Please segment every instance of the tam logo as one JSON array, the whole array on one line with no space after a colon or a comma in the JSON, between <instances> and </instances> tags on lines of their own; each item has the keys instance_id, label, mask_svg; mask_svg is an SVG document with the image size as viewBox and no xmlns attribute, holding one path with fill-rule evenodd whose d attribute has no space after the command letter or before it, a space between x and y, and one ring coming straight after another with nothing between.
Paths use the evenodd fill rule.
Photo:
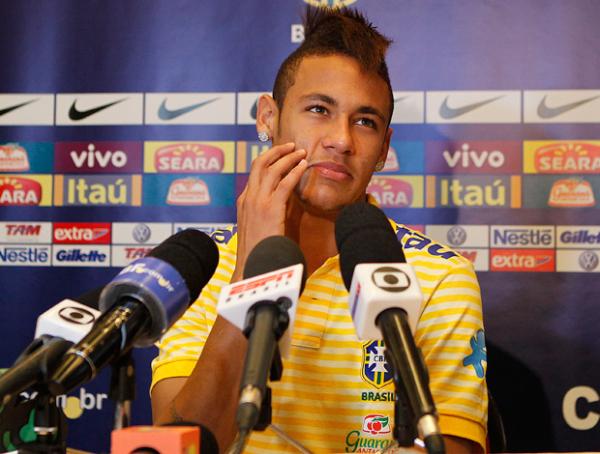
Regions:
<instances>
[{"instance_id":1,"label":"tam logo","mask_svg":"<svg viewBox=\"0 0 600 454\"><path fill-rule=\"evenodd\" d=\"M380 206L385 208L398 207L408 207L412 205L413 201L413 189L411 184L406 181L398 179L386 177L373 177L370 182L366 191L372 195Z\"/></svg>"},{"instance_id":2,"label":"tam logo","mask_svg":"<svg viewBox=\"0 0 600 454\"><path fill-rule=\"evenodd\" d=\"M110 233L111 231L109 223L54 223L54 242L60 244L110 244Z\"/></svg>"},{"instance_id":3,"label":"tam logo","mask_svg":"<svg viewBox=\"0 0 600 454\"><path fill-rule=\"evenodd\" d=\"M125 252L125 259L129 261L145 257L153 249L149 247L126 247L124 248Z\"/></svg>"},{"instance_id":4,"label":"tam logo","mask_svg":"<svg viewBox=\"0 0 600 454\"><path fill-rule=\"evenodd\" d=\"M364 417L362 431L366 433L374 435L378 435L389 434L391 431L389 420L389 416L385 416L380 414L371 414Z\"/></svg>"},{"instance_id":5,"label":"tam logo","mask_svg":"<svg viewBox=\"0 0 600 454\"><path fill-rule=\"evenodd\" d=\"M589 143L581 142L558 142L536 149L534 155L534 166L535 170L541 173L558 174L567 174L598 173L600 170L600 146Z\"/></svg>"},{"instance_id":6,"label":"tam logo","mask_svg":"<svg viewBox=\"0 0 600 454\"><path fill-rule=\"evenodd\" d=\"M555 259L554 250L530 249L522 249L520 250L512 249L506 250L492 250L491 255L491 271L518 271L529 272L533 271L550 272L555 270Z\"/></svg>"},{"instance_id":7,"label":"tam logo","mask_svg":"<svg viewBox=\"0 0 600 454\"><path fill-rule=\"evenodd\" d=\"M158 172L167 173L217 173L222 171L224 167L224 151L217 147L198 143L178 143L161 147L156 152L154 159L154 166Z\"/></svg>"},{"instance_id":8,"label":"tam logo","mask_svg":"<svg viewBox=\"0 0 600 454\"><path fill-rule=\"evenodd\" d=\"M37 181L23 177L11 176L0 177L0 206L12 205L15 206L30 206L39 205L42 199L42 185Z\"/></svg>"},{"instance_id":9,"label":"tam logo","mask_svg":"<svg viewBox=\"0 0 600 454\"><path fill-rule=\"evenodd\" d=\"M10 237L13 236L40 236L42 226L39 224L36 225L32 224L6 224L6 235Z\"/></svg>"},{"instance_id":10,"label":"tam logo","mask_svg":"<svg viewBox=\"0 0 600 454\"><path fill-rule=\"evenodd\" d=\"M7 144L3 145L0 145L0 171L7 172L26 172L30 170L30 166L27 151L22 147L17 144Z\"/></svg>"}]
</instances>

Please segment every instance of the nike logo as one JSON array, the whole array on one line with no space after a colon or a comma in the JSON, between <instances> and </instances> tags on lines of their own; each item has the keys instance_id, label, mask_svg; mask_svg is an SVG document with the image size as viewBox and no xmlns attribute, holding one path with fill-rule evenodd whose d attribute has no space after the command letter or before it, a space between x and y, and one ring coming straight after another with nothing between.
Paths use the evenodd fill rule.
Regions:
<instances>
[{"instance_id":1,"label":"nike logo","mask_svg":"<svg viewBox=\"0 0 600 454\"><path fill-rule=\"evenodd\" d=\"M0 110L0 116L6 115L7 114L15 110L37 101L40 98L36 98L36 99L31 100L15 105L1 109Z\"/></svg>"},{"instance_id":2,"label":"nike logo","mask_svg":"<svg viewBox=\"0 0 600 454\"><path fill-rule=\"evenodd\" d=\"M563 105L554 107L550 107L546 104L547 94L541 101L538 107L537 112L539 117L546 119L554 118L566 112L574 109L580 106L588 103L600 97L600 95Z\"/></svg>"},{"instance_id":3,"label":"nike logo","mask_svg":"<svg viewBox=\"0 0 600 454\"><path fill-rule=\"evenodd\" d=\"M82 120L88 117L117 104L122 102L128 98L124 98L119 100L106 104L90 109L81 111L76 108L76 104L77 100L74 100L69 110L68 115L71 120L76 121Z\"/></svg>"},{"instance_id":4,"label":"nike logo","mask_svg":"<svg viewBox=\"0 0 600 454\"><path fill-rule=\"evenodd\" d=\"M161 104L159 108L158 115L160 119L165 121L174 119L185 114L204 106L209 104L219 99L219 97L211 99L175 110L171 110L166 107L166 103L167 99L165 98Z\"/></svg>"},{"instance_id":5,"label":"nike logo","mask_svg":"<svg viewBox=\"0 0 600 454\"><path fill-rule=\"evenodd\" d=\"M258 97L253 104L250 111L250 115L252 119L256 120L257 118L257 109Z\"/></svg>"},{"instance_id":6,"label":"nike logo","mask_svg":"<svg viewBox=\"0 0 600 454\"><path fill-rule=\"evenodd\" d=\"M440 108L439 111L440 116L445 119L452 119L463 115L469 112L491 103L503 97L505 95L501 95L486 100L462 106L463 107L453 108L448 106L448 101L449 95L445 98L443 103Z\"/></svg>"},{"instance_id":7,"label":"nike logo","mask_svg":"<svg viewBox=\"0 0 600 454\"><path fill-rule=\"evenodd\" d=\"M410 96L401 96L403 97L395 98L394 100L394 104L398 103L408 98Z\"/></svg>"}]
</instances>

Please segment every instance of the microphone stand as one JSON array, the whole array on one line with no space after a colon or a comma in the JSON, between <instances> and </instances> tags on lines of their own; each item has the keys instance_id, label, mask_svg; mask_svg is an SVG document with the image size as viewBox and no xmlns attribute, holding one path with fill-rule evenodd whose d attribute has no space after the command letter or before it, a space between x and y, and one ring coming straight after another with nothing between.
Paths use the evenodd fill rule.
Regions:
<instances>
[{"instance_id":1,"label":"microphone stand","mask_svg":"<svg viewBox=\"0 0 600 454\"><path fill-rule=\"evenodd\" d=\"M115 361L112 365L110 389L109 394L110 399L115 402L115 409L113 429L116 430L128 427L131 423L131 405L136 396L135 370L135 366L131 349Z\"/></svg>"},{"instance_id":2,"label":"microphone stand","mask_svg":"<svg viewBox=\"0 0 600 454\"><path fill-rule=\"evenodd\" d=\"M393 375L397 396L395 407L395 421L394 434L399 445L405 447L410 447L414 445L415 434L419 434L423 439L428 454L445 454L444 440L439 431L435 406L429 387L429 379L426 367L420 350L416 346L410 330L406 312L399 308L390 308L382 312L377 316L376 323L381 330L386 348L385 353L386 359L393 369Z\"/></svg>"}]
</instances>

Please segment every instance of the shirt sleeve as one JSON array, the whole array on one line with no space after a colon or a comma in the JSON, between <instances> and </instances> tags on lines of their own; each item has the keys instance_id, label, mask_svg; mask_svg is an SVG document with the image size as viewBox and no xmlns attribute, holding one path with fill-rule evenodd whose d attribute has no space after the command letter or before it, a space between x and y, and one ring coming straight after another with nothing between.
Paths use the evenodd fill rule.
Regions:
<instances>
[{"instance_id":1,"label":"shirt sleeve","mask_svg":"<svg viewBox=\"0 0 600 454\"><path fill-rule=\"evenodd\" d=\"M487 362L483 326L480 288L471 263L458 255L450 261L452 265L442 275L441 280L436 280L422 312L415 335L416 342L421 348L429 371L430 387L440 418L440 427L443 434L456 436L469 439L481 445L485 452L487 425L487 388L485 378Z\"/></svg>"},{"instance_id":2,"label":"shirt sleeve","mask_svg":"<svg viewBox=\"0 0 600 454\"><path fill-rule=\"evenodd\" d=\"M159 352L157 357L152 362L152 379L150 391L160 381L168 378L181 377L188 377L192 372L205 344L211 329L216 319L217 313L216 309L219 295L223 286L229 284L235 265L235 256L231 249L224 244L218 244L220 259L215 273L200 294L199 298L192 304L184 314L162 337L158 343Z\"/></svg>"}]
</instances>

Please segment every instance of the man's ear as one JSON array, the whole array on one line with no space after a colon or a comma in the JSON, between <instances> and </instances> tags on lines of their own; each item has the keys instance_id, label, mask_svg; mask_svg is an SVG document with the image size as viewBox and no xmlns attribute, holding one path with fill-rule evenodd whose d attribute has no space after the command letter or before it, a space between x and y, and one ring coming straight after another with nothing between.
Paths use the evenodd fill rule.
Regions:
<instances>
[{"instance_id":1,"label":"man's ear","mask_svg":"<svg viewBox=\"0 0 600 454\"><path fill-rule=\"evenodd\" d=\"M277 104L273 98L273 97L267 94L263 94L258 98L257 105L256 127L258 133L265 132L268 134L269 138L273 138L274 131L277 131L277 123L279 116L279 112Z\"/></svg>"},{"instance_id":2,"label":"man's ear","mask_svg":"<svg viewBox=\"0 0 600 454\"><path fill-rule=\"evenodd\" d=\"M393 129L388 127L385 136L382 146L381 152L380 154L377 162L385 163L389 149L391 139L393 131Z\"/></svg>"}]
</instances>

